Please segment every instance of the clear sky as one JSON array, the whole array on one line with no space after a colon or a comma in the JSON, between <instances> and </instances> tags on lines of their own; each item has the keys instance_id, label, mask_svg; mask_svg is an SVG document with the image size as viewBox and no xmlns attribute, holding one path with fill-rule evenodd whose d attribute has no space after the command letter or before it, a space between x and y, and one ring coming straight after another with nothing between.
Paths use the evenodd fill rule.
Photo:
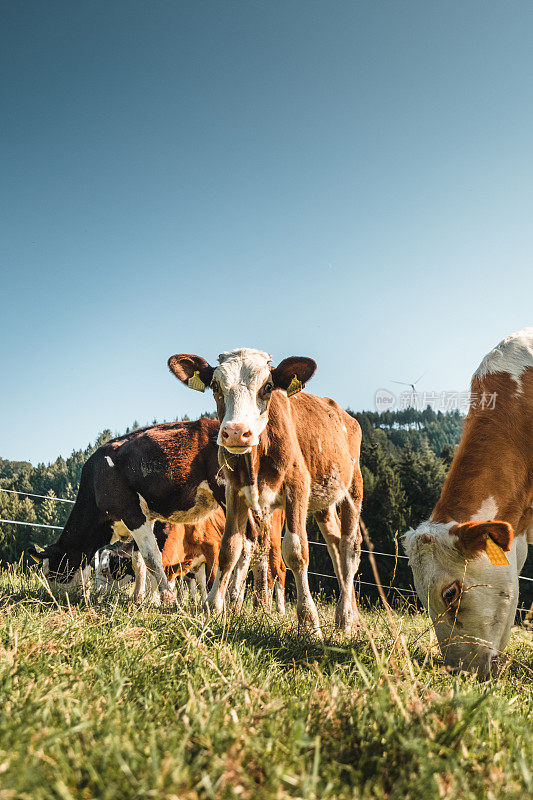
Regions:
<instances>
[{"instance_id":1,"label":"clear sky","mask_svg":"<svg viewBox=\"0 0 533 800\"><path fill-rule=\"evenodd\" d=\"M506 334L533 322L533 4L529 2L348 0L143 1L142 0L0 2L1 147L2 151L0 263L0 457L44 462L88 444L105 427L121 432L136 419L143 423L214 409L212 397L187 390L167 371L166 359L175 352L197 352L213 362L221 351L244 345L269 351L275 361L293 353L315 357L319 369L308 389L356 409L372 408L377 387L397 390L391 379L411 381L427 370L420 389L463 390L482 356Z\"/></svg>"}]
</instances>

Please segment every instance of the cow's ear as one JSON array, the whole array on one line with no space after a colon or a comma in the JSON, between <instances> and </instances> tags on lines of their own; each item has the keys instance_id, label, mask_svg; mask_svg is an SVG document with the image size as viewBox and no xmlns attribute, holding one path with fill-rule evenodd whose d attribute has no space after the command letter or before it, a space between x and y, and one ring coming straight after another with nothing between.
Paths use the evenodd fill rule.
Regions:
<instances>
[{"instance_id":1,"label":"cow's ear","mask_svg":"<svg viewBox=\"0 0 533 800\"><path fill-rule=\"evenodd\" d=\"M45 549L37 545L33 545L26 549L26 554L39 564L45 557Z\"/></svg>"},{"instance_id":2,"label":"cow's ear","mask_svg":"<svg viewBox=\"0 0 533 800\"><path fill-rule=\"evenodd\" d=\"M514 535L512 526L508 522L498 521L475 521L458 524L452 527L449 532L457 537L457 548L466 558L474 558L484 551L494 565L505 565L510 563L505 555L510 549Z\"/></svg>"},{"instance_id":3,"label":"cow's ear","mask_svg":"<svg viewBox=\"0 0 533 800\"><path fill-rule=\"evenodd\" d=\"M285 390L289 396L296 393L304 388L306 382L311 379L315 372L317 367L316 363L313 359L302 356L293 356L285 359L275 368L271 371L273 382L275 387Z\"/></svg>"},{"instance_id":4,"label":"cow's ear","mask_svg":"<svg viewBox=\"0 0 533 800\"><path fill-rule=\"evenodd\" d=\"M177 354L170 357L168 361L169 368L178 379L193 389L203 392L206 386L210 385L215 368L211 367L205 359L199 356L190 354Z\"/></svg>"}]
</instances>

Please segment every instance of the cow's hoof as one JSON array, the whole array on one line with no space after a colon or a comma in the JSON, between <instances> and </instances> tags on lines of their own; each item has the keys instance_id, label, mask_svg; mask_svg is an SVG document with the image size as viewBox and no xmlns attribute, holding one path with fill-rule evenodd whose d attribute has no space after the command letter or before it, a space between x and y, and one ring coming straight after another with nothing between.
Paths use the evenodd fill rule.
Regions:
<instances>
[{"instance_id":1,"label":"cow's hoof","mask_svg":"<svg viewBox=\"0 0 533 800\"><path fill-rule=\"evenodd\" d=\"M209 613L215 616L220 615L223 610L224 604L223 600L215 597L212 601L208 598L206 604L205 604Z\"/></svg>"},{"instance_id":2,"label":"cow's hoof","mask_svg":"<svg viewBox=\"0 0 533 800\"><path fill-rule=\"evenodd\" d=\"M177 606L177 600L175 595L169 590L165 590L160 593L160 603L166 606Z\"/></svg>"},{"instance_id":3,"label":"cow's hoof","mask_svg":"<svg viewBox=\"0 0 533 800\"><path fill-rule=\"evenodd\" d=\"M306 631L311 634L315 635L319 639L323 639L323 635L321 630L317 612L316 609L312 609L306 606L301 607L297 607L298 626L299 630Z\"/></svg>"}]
</instances>

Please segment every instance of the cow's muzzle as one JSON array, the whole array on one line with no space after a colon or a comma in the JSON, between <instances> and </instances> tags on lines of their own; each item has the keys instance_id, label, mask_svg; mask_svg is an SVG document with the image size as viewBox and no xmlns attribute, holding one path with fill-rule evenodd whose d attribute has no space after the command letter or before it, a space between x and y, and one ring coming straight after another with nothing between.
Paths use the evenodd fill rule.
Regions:
<instances>
[{"instance_id":1,"label":"cow's muzzle","mask_svg":"<svg viewBox=\"0 0 533 800\"><path fill-rule=\"evenodd\" d=\"M228 423L220 430L220 444L231 452L238 453L247 453L253 445L257 443L251 429L244 423Z\"/></svg>"}]
</instances>

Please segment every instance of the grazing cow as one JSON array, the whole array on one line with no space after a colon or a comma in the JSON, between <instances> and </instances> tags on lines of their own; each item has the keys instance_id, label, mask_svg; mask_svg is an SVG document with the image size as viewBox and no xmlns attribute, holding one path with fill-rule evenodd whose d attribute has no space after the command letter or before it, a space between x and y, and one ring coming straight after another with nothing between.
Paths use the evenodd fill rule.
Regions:
<instances>
[{"instance_id":1,"label":"grazing cow","mask_svg":"<svg viewBox=\"0 0 533 800\"><path fill-rule=\"evenodd\" d=\"M232 571L242 555L249 508L258 522L263 536L271 512L278 507L285 507L287 523L282 549L285 562L294 573L297 589L297 609L299 624L320 634L318 614L308 586L308 548L306 521L308 512L313 513L326 541L339 582L340 592L335 621L342 630L351 631L357 615L353 585L360 558L359 520L362 498L362 480L359 464L361 434L359 424L332 400L299 392L316 371L315 361L305 357L290 357L272 369L269 354L257 350L238 349L219 356L219 366L213 367L197 355L181 354L169 358L169 367L178 379L195 389L212 388L221 425L218 436L219 458L226 480L226 525L219 558L219 572L208 598L209 605L217 614L221 611ZM336 504L340 504L341 515L340 533L335 512Z\"/></svg>"},{"instance_id":2,"label":"grazing cow","mask_svg":"<svg viewBox=\"0 0 533 800\"><path fill-rule=\"evenodd\" d=\"M461 440L439 499L429 520L405 534L404 544L413 572L416 589L422 602L429 610L445 661L450 666L474 670L485 678L490 672L490 661L506 647L515 616L519 594L518 579L527 555L527 543L533 543L533 327L507 337L483 359L471 382L472 399Z\"/></svg>"},{"instance_id":3,"label":"grazing cow","mask_svg":"<svg viewBox=\"0 0 533 800\"><path fill-rule=\"evenodd\" d=\"M101 550L99 560L95 570L95 589L98 593L109 592L113 590L121 588L135 579L135 576L132 564L132 558L134 541L127 543L122 543L117 547L108 547Z\"/></svg>"},{"instance_id":4,"label":"grazing cow","mask_svg":"<svg viewBox=\"0 0 533 800\"><path fill-rule=\"evenodd\" d=\"M185 523L198 522L215 511L220 503L224 503L224 485L218 478L219 469L216 442L219 425L216 421L203 418L197 421L161 424L138 430L102 445L87 461L83 468L77 498L63 531L56 542L39 552L34 548L29 548L29 554L42 563L44 572L56 591L72 591L88 580L91 561L97 550L116 539L127 541L132 536L148 568L153 575L163 602L175 603L176 599L169 586L153 529L155 520Z\"/></svg>"}]
</instances>

